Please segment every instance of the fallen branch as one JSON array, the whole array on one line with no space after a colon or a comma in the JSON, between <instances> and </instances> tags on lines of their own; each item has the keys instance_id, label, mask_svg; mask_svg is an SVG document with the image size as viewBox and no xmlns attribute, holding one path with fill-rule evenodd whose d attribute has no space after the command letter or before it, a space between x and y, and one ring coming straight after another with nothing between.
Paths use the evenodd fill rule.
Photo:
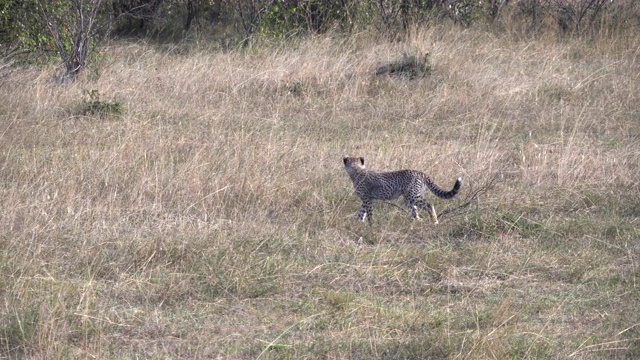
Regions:
<instances>
[{"instance_id":1,"label":"fallen branch","mask_svg":"<svg viewBox=\"0 0 640 360\"><path fill-rule=\"evenodd\" d=\"M492 190L498 182L498 176L496 175L483 185L476 189L471 188L471 190L464 199L462 203L458 206L447 209L438 214L438 219L445 219L454 217L458 216L462 214L463 210L469 207L473 202L477 202L480 195L484 194Z\"/></svg>"}]
</instances>

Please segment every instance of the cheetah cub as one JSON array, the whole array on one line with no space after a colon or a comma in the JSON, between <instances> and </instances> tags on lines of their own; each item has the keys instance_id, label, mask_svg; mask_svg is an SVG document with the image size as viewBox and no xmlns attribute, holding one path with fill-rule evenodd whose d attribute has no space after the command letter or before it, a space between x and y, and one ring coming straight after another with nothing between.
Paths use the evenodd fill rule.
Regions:
<instances>
[{"instance_id":1,"label":"cheetah cub","mask_svg":"<svg viewBox=\"0 0 640 360\"><path fill-rule=\"evenodd\" d=\"M373 200L391 200L403 196L405 205L414 219L419 219L419 208L428 211L435 224L438 224L437 215L433 206L425 201L423 196L427 188L437 196L444 199L451 199L457 194L461 186L462 178L457 179L451 191L446 191L435 185L427 175L419 171L413 170L403 170L387 172L377 172L365 169L363 157L345 157L343 159L344 166L353 183L355 191L362 201L362 205L356 216L362 221L368 219L371 223L373 211Z\"/></svg>"}]
</instances>

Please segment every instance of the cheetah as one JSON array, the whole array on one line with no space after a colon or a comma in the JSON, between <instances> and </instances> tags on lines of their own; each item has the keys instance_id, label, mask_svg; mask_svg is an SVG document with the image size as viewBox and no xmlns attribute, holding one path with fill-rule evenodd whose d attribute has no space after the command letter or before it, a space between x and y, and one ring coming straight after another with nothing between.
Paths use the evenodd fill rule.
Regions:
<instances>
[{"instance_id":1,"label":"cheetah","mask_svg":"<svg viewBox=\"0 0 640 360\"><path fill-rule=\"evenodd\" d=\"M404 203L412 217L416 220L420 219L418 212L421 209L428 211L435 224L439 222L434 207L424 200L424 192L428 189L437 196L444 199L451 199L458 193L462 183L462 177L457 178L452 190L446 191L437 186L426 174L415 170L403 170L387 172L376 172L365 168L363 157L345 157L343 159L344 166L353 183L355 191L362 201L362 205L357 214L358 219L364 222L366 218L371 224L373 211L372 200L393 200L402 195L404 199Z\"/></svg>"}]
</instances>

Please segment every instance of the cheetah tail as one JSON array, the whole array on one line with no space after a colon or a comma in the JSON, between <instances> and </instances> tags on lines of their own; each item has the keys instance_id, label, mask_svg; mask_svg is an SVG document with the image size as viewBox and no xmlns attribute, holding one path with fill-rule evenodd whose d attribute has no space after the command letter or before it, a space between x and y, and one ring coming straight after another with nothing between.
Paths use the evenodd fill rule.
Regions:
<instances>
[{"instance_id":1,"label":"cheetah tail","mask_svg":"<svg viewBox=\"0 0 640 360\"><path fill-rule=\"evenodd\" d=\"M446 191L440 188L431 181L427 181L427 185L431 192L437 196L444 199L450 199L456 196L460 189L462 184L462 178L458 176L452 190Z\"/></svg>"}]
</instances>

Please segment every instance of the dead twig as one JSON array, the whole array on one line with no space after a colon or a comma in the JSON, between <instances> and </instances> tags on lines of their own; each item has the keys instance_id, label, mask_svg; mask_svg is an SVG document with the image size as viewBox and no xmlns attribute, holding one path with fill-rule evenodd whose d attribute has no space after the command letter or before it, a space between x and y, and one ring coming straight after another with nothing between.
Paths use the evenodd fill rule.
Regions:
<instances>
[{"instance_id":1,"label":"dead twig","mask_svg":"<svg viewBox=\"0 0 640 360\"><path fill-rule=\"evenodd\" d=\"M487 182L483 184L476 189L471 188L471 190L466 196L461 204L455 207L450 208L445 210L438 214L438 218L442 220L443 219L452 218L458 216L462 214L463 210L470 206L474 202L478 202L479 196L492 190L498 182L498 177L499 176L495 175Z\"/></svg>"}]
</instances>

